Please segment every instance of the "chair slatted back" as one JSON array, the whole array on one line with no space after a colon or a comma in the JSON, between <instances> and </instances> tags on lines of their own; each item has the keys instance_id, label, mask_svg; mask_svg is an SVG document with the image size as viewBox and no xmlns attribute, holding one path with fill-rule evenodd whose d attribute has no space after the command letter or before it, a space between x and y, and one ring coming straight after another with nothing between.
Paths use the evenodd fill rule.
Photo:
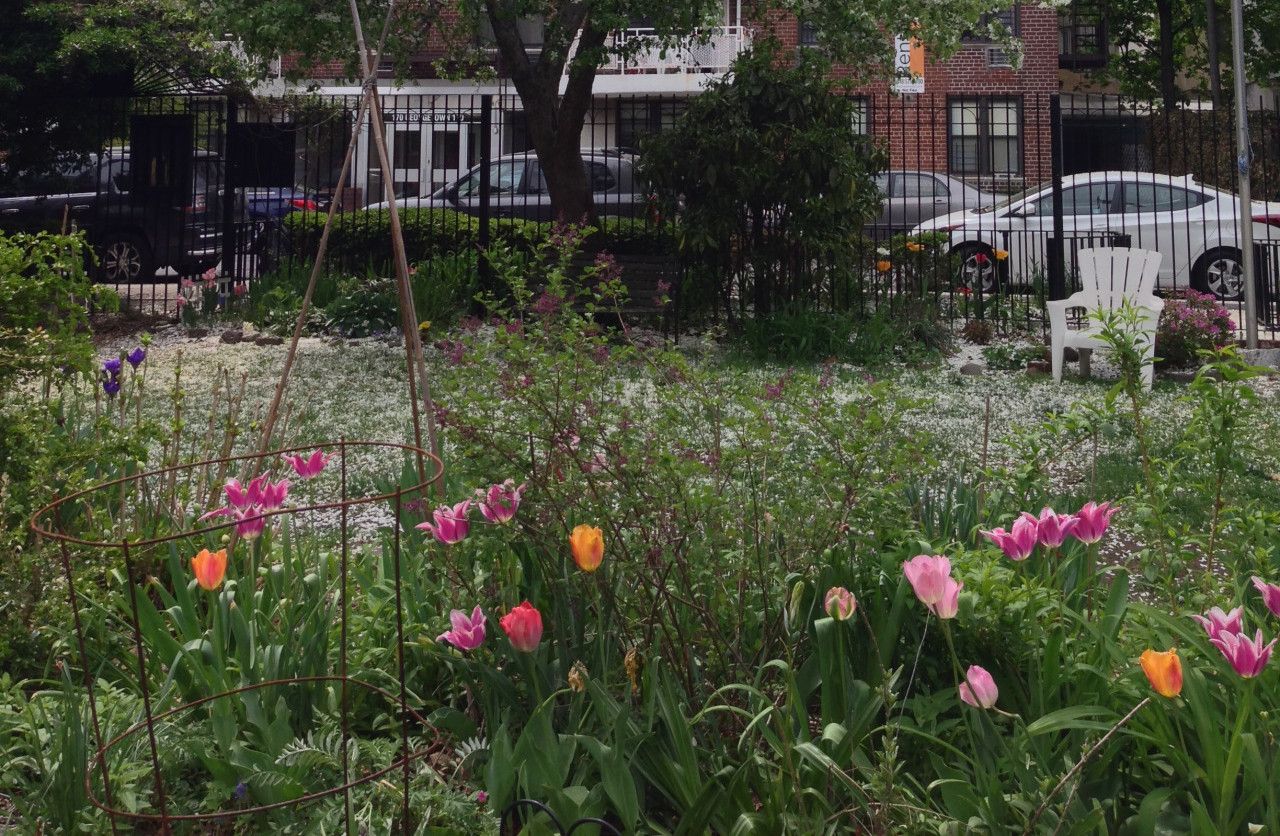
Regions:
<instances>
[{"instance_id":1,"label":"chair slatted back","mask_svg":"<svg viewBox=\"0 0 1280 836\"><path fill-rule=\"evenodd\" d=\"M1162 253L1140 249L1107 247L1079 250L1077 256L1083 294L1094 297L1094 303L1086 307L1112 309L1120 306L1125 299L1131 302L1154 298Z\"/></svg>"}]
</instances>

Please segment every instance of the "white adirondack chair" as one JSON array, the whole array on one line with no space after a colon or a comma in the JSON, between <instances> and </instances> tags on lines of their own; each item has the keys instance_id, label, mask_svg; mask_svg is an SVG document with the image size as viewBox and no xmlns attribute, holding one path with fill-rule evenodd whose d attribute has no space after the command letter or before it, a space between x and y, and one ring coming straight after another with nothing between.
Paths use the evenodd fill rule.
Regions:
<instances>
[{"instance_id":1,"label":"white adirondack chair","mask_svg":"<svg viewBox=\"0 0 1280 836\"><path fill-rule=\"evenodd\" d=\"M1099 338L1102 326L1095 319L1086 318L1079 329L1068 329L1067 310L1083 308L1087 314L1098 310L1119 308L1125 300L1140 309L1142 329L1145 336L1143 376L1146 387L1150 388L1153 380L1155 336L1164 301L1154 295L1162 255L1158 252L1125 248L1093 248L1078 251L1077 262L1083 289L1064 300L1047 302L1051 334L1051 362L1054 382L1060 382L1064 360L1063 353L1065 347L1075 348L1079 353L1081 372L1088 377L1090 356L1093 349L1106 347Z\"/></svg>"}]
</instances>

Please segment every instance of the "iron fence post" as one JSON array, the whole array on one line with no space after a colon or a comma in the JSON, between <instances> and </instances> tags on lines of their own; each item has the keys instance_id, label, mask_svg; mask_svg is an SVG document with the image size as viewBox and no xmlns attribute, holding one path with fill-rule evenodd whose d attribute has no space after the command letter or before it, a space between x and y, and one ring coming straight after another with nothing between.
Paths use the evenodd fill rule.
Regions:
<instances>
[{"instance_id":1,"label":"iron fence post","mask_svg":"<svg viewBox=\"0 0 1280 836\"><path fill-rule=\"evenodd\" d=\"M491 141L493 98L492 94L485 94L481 96L480 143L480 204L479 208L478 265L480 284L483 289L490 290L492 282L491 267L488 257L490 242L491 200L491 168L492 145Z\"/></svg>"},{"instance_id":2,"label":"iron fence post","mask_svg":"<svg viewBox=\"0 0 1280 836\"><path fill-rule=\"evenodd\" d=\"M1061 96L1056 94L1051 96L1049 104L1051 147L1052 202L1053 216L1053 234L1048 243L1049 293L1050 300L1060 300L1066 298L1065 279L1064 214L1063 195L1063 162Z\"/></svg>"},{"instance_id":3,"label":"iron fence post","mask_svg":"<svg viewBox=\"0 0 1280 836\"><path fill-rule=\"evenodd\" d=\"M235 218L237 167L237 144L239 140L237 127L238 111L238 103L234 94L228 94L226 98L225 133L223 176L223 192L221 225L222 229L222 252L221 259L224 276L229 276L233 281L239 275L239 266L237 262L237 240Z\"/></svg>"}]
</instances>

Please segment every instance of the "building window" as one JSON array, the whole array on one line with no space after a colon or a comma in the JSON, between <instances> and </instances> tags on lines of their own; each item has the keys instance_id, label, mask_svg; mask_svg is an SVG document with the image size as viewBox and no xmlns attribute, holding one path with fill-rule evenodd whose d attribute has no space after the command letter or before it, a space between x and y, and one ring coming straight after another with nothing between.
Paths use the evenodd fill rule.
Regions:
<instances>
[{"instance_id":1,"label":"building window","mask_svg":"<svg viewBox=\"0 0 1280 836\"><path fill-rule=\"evenodd\" d=\"M798 24L798 29L797 42L799 46L806 47L814 47L818 45L818 33L817 28L812 22L801 20Z\"/></svg>"},{"instance_id":2,"label":"building window","mask_svg":"<svg viewBox=\"0 0 1280 836\"><path fill-rule=\"evenodd\" d=\"M1020 37L1020 6L1014 5L1007 9L982 15L973 28L962 35L960 40L970 43L989 43L996 39L993 35L997 33L1001 27L1009 34L1014 37Z\"/></svg>"},{"instance_id":3,"label":"building window","mask_svg":"<svg viewBox=\"0 0 1280 836\"><path fill-rule=\"evenodd\" d=\"M855 135L864 136L870 135L871 131L870 108L868 97L852 97L851 102L851 125L852 131Z\"/></svg>"},{"instance_id":4,"label":"building window","mask_svg":"<svg viewBox=\"0 0 1280 836\"><path fill-rule=\"evenodd\" d=\"M1022 117L1020 100L1014 98L967 98L950 100L948 113L949 169L951 173L964 176L1016 176L1022 174Z\"/></svg>"},{"instance_id":5,"label":"building window","mask_svg":"<svg viewBox=\"0 0 1280 836\"><path fill-rule=\"evenodd\" d=\"M626 100L618 102L618 120L616 145L621 149L638 150L643 137L655 134L673 125L675 121L686 109L686 103L681 100L655 101L638 100Z\"/></svg>"},{"instance_id":6,"label":"building window","mask_svg":"<svg viewBox=\"0 0 1280 836\"><path fill-rule=\"evenodd\" d=\"M1069 69L1079 69L1101 67L1107 63L1107 46L1104 21L1099 3L1088 0L1076 0L1060 12L1059 19L1060 51L1060 66Z\"/></svg>"}]
</instances>

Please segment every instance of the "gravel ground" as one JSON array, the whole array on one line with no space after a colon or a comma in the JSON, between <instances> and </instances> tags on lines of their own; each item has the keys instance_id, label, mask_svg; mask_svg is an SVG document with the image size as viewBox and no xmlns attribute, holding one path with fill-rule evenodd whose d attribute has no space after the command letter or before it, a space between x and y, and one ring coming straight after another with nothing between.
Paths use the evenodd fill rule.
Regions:
<instances>
[{"instance_id":1,"label":"gravel ground","mask_svg":"<svg viewBox=\"0 0 1280 836\"><path fill-rule=\"evenodd\" d=\"M958 373L966 363L982 363L981 347L962 344L953 356L931 366L896 366L874 370L878 377L895 381L927 403L905 416L902 432L928 431L936 441L935 453L953 468L975 469L979 464L984 425L990 425L989 464L1011 464L1016 453L1009 443L1012 432L1080 404L1102 404L1116 373L1103 357L1095 356L1093 380L1084 381L1073 375L1057 386L1046 376L1033 377L1022 371L986 371L977 376ZM410 414L403 378L403 352L397 341L306 338L301 342L288 401L290 410L285 440L298 443L343 438L400 439L408 437ZM284 361L287 345L262 346L246 341L231 345L220 342L219 332L195 339L179 327L161 327L155 332L147 364L148 409L157 417L168 416L169 404L159 391L170 387L179 367L186 394L184 409L194 425L206 420L215 379L245 386L244 402L251 429L265 410ZM1154 443L1168 442L1184 426L1191 412L1184 383L1158 381L1149 405ZM375 477L387 478L399 467L399 455L382 451L361 451L352 453L351 471L366 477L352 479L356 490L373 491ZM1273 438L1280 429L1280 378L1270 377L1254 381L1262 399L1254 423L1258 432ZM1067 457L1050 469L1056 492L1079 493L1088 482L1091 450ZM1118 529L1103 553L1104 561L1123 566L1140 545L1117 517ZM871 374L866 369L842 365L835 376L835 397L855 397ZM726 368L751 386L777 380L782 367ZM352 520L359 528L374 528L389 521L385 506L369 506ZM136 336L115 333L101 340L103 356L135 346ZM432 379L449 372L439 352L428 348ZM689 352L713 357L721 351L695 339L687 341ZM324 527L337 524L336 514L318 515L313 524ZM1262 464L1273 472L1280 472L1275 461ZM318 491L328 488L323 477L314 486Z\"/></svg>"}]
</instances>

